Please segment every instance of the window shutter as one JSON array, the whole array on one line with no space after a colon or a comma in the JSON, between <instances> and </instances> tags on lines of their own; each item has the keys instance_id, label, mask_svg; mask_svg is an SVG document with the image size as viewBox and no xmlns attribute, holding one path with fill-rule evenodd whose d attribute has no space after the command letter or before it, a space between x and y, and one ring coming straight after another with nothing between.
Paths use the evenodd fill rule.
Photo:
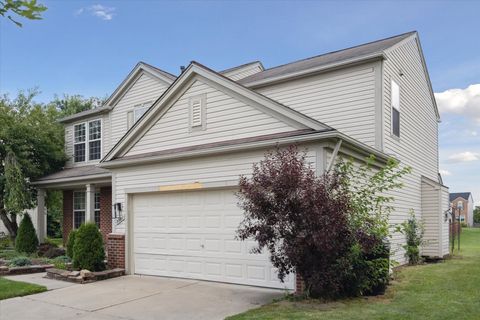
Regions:
<instances>
[{"instance_id":1,"label":"window shutter","mask_svg":"<svg viewBox=\"0 0 480 320\"><path fill-rule=\"evenodd\" d=\"M202 103L201 99L193 99L191 103L191 119L192 119L191 123L192 127L195 127L202 126Z\"/></svg>"}]
</instances>

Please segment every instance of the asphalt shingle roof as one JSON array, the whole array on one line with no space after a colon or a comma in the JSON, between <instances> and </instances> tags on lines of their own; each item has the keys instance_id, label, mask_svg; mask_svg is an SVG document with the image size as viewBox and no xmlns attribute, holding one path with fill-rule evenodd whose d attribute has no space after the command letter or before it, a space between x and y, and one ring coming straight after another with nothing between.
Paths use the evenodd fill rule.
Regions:
<instances>
[{"instance_id":1,"label":"asphalt shingle roof","mask_svg":"<svg viewBox=\"0 0 480 320\"><path fill-rule=\"evenodd\" d=\"M466 200L470 197L471 193L469 192L460 192L458 193L450 193L449 197L450 201L451 202L456 199L460 197Z\"/></svg>"}]
</instances>

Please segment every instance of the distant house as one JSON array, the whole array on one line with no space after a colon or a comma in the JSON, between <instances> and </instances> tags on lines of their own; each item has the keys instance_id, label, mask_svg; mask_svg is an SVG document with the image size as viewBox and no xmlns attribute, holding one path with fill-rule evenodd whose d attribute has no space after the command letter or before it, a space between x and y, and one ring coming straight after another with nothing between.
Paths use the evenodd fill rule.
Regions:
<instances>
[{"instance_id":1,"label":"distant house","mask_svg":"<svg viewBox=\"0 0 480 320\"><path fill-rule=\"evenodd\" d=\"M473 226L473 217L474 203L472 195L470 192L462 192L458 193L450 193L450 202L454 211L456 215L459 215L460 222L466 222L469 227Z\"/></svg>"}]
</instances>

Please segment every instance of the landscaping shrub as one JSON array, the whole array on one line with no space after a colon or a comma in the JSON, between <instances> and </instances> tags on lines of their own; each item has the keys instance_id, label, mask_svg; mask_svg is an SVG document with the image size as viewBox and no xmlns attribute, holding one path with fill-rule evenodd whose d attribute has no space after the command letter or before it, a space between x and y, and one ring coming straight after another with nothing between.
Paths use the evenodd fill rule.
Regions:
<instances>
[{"instance_id":1,"label":"landscaping shrub","mask_svg":"<svg viewBox=\"0 0 480 320\"><path fill-rule=\"evenodd\" d=\"M389 246L385 239L389 236L388 214L392 210L388 203L394 199L379 194L401 186L397 180L403 175L409 172L409 168L400 169L396 161L390 160L384 168L374 171L372 165L375 159L371 156L361 168L353 166L353 161L341 162L330 172L317 176L307 163L305 152L301 156L295 146L284 149L277 148L276 152L268 153L260 163L254 165L252 178L241 177L239 183L240 189L238 193L239 204L246 214L237 231L237 235L240 240L255 239L258 245L252 252L259 253L266 249L270 252L271 262L278 270L278 277L282 282L287 274L295 272L301 276L304 281L307 295L327 299L365 294L375 294L383 292L389 280L390 253Z\"/></svg>"},{"instance_id":2,"label":"landscaping shrub","mask_svg":"<svg viewBox=\"0 0 480 320\"><path fill-rule=\"evenodd\" d=\"M25 213L23 218L18 229L17 236L15 242L15 247L18 252L26 253L29 254L33 253L37 250L38 244L38 240L35 229L31 220L29 214Z\"/></svg>"},{"instance_id":3,"label":"landscaping shrub","mask_svg":"<svg viewBox=\"0 0 480 320\"><path fill-rule=\"evenodd\" d=\"M0 237L0 250L2 250L7 249L12 247L12 242L9 236L3 235L1 236Z\"/></svg>"},{"instance_id":4,"label":"landscaping shrub","mask_svg":"<svg viewBox=\"0 0 480 320\"><path fill-rule=\"evenodd\" d=\"M27 266L32 265L32 261L27 257L19 256L21 257L16 257L10 260L10 266L18 267L23 266Z\"/></svg>"},{"instance_id":5,"label":"landscaping shrub","mask_svg":"<svg viewBox=\"0 0 480 320\"><path fill-rule=\"evenodd\" d=\"M53 263L55 268L60 269L66 270L67 268L67 264L72 261L71 260L68 256L59 256L53 259Z\"/></svg>"},{"instance_id":6,"label":"landscaping shrub","mask_svg":"<svg viewBox=\"0 0 480 320\"><path fill-rule=\"evenodd\" d=\"M66 247L66 255L71 259L73 259L74 251L74 245L77 231L76 230L72 230L69 234Z\"/></svg>"},{"instance_id":7,"label":"landscaping shrub","mask_svg":"<svg viewBox=\"0 0 480 320\"><path fill-rule=\"evenodd\" d=\"M86 269L92 271L100 271L105 269L105 255L103 243L103 238L95 223L85 223L80 226L75 237L73 252L73 268Z\"/></svg>"},{"instance_id":8,"label":"landscaping shrub","mask_svg":"<svg viewBox=\"0 0 480 320\"><path fill-rule=\"evenodd\" d=\"M405 250L405 256L408 260L410 265L415 265L421 262L420 251L420 246L424 244L423 238L424 230L424 226L422 222L418 221L413 211L410 211L410 218L402 223L397 227L397 231L405 235L406 239L406 244L402 246Z\"/></svg>"}]
</instances>

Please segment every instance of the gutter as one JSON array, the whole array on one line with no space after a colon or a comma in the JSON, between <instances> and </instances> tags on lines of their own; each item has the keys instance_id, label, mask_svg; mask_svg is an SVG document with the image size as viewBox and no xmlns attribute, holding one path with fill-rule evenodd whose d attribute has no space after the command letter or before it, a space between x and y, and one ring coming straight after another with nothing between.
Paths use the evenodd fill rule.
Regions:
<instances>
[{"instance_id":1,"label":"gutter","mask_svg":"<svg viewBox=\"0 0 480 320\"><path fill-rule=\"evenodd\" d=\"M373 148L355 140L337 131L329 131L323 132L313 133L263 141L226 146L216 147L200 150L196 150L181 152L173 154L166 154L148 157L149 158L123 159L112 160L105 162L101 162L98 166L106 169L126 167L131 165L156 163L161 162L195 157L206 156L221 153L226 153L249 149L258 149L280 145L286 145L301 142L311 142L319 140L323 140L332 138L336 138L352 146L355 151L368 155L373 154L380 162L385 162L390 156Z\"/></svg>"},{"instance_id":2,"label":"gutter","mask_svg":"<svg viewBox=\"0 0 480 320\"><path fill-rule=\"evenodd\" d=\"M74 182L86 180L93 180L110 178L112 177L111 173L104 173L106 174L91 175L87 175L71 177L66 178L54 179L42 180L34 181L29 184L33 185L41 185L56 184L66 182Z\"/></svg>"}]
</instances>

